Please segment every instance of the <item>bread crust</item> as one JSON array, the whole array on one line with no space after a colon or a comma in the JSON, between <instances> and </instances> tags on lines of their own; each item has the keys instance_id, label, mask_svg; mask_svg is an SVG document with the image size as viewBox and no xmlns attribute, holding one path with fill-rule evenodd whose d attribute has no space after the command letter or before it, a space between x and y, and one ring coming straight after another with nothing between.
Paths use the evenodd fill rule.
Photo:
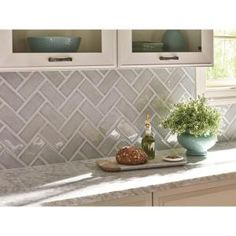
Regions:
<instances>
[{"instance_id":1,"label":"bread crust","mask_svg":"<svg viewBox=\"0 0 236 236\"><path fill-rule=\"evenodd\" d=\"M141 148L137 147L129 146L125 146L118 151L116 155L116 159L117 163L127 165L136 165L143 164L147 162L148 158L147 154Z\"/></svg>"}]
</instances>

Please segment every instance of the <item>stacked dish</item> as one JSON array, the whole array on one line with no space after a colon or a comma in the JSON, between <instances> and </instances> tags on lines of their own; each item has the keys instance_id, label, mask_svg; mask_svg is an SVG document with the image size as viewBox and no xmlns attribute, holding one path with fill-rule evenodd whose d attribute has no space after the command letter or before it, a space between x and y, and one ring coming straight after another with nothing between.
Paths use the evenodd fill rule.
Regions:
<instances>
[{"instance_id":1,"label":"stacked dish","mask_svg":"<svg viewBox=\"0 0 236 236\"><path fill-rule=\"evenodd\" d=\"M142 41L133 41L132 44L132 51L135 52L159 52L163 51L163 46L165 45L161 42Z\"/></svg>"}]
</instances>

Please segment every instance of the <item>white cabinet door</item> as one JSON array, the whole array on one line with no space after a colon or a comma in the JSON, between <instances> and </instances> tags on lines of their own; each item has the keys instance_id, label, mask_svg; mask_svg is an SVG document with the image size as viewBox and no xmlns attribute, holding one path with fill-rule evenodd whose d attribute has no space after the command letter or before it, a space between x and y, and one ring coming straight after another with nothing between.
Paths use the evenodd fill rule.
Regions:
<instances>
[{"instance_id":1,"label":"white cabinet door","mask_svg":"<svg viewBox=\"0 0 236 236\"><path fill-rule=\"evenodd\" d=\"M132 196L124 198L114 199L105 201L101 201L88 204L84 205L85 206L152 206L152 193L149 193L149 194L134 196Z\"/></svg>"},{"instance_id":2,"label":"white cabinet door","mask_svg":"<svg viewBox=\"0 0 236 236\"><path fill-rule=\"evenodd\" d=\"M93 68L106 67L111 68L116 67L116 30L0 30L0 71L15 69L30 69L28 70L44 68L45 69L55 69L80 68ZM77 36L81 37L81 43L77 52L55 52L51 53L47 52L34 52L30 51L29 44L27 40L28 37L37 36Z\"/></svg>"},{"instance_id":3,"label":"white cabinet door","mask_svg":"<svg viewBox=\"0 0 236 236\"><path fill-rule=\"evenodd\" d=\"M236 206L236 183L232 184L228 184L219 186L214 186L210 185L202 187L201 186L184 189L176 189L174 193L167 192L159 193L154 193L154 206Z\"/></svg>"},{"instance_id":4,"label":"white cabinet door","mask_svg":"<svg viewBox=\"0 0 236 236\"><path fill-rule=\"evenodd\" d=\"M179 31L183 37L185 45L184 50L178 49L172 51L165 46L167 43L163 40L166 30L118 30L118 67L142 67L150 66L148 67L157 66L184 66L182 65L189 66L193 65L196 66L206 66L212 65L213 61L213 30L179 30ZM150 49L154 45L149 43L163 43L163 47L158 49L158 48ZM136 47L134 43L144 43L148 42L149 44L144 45Z\"/></svg>"}]
</instances>

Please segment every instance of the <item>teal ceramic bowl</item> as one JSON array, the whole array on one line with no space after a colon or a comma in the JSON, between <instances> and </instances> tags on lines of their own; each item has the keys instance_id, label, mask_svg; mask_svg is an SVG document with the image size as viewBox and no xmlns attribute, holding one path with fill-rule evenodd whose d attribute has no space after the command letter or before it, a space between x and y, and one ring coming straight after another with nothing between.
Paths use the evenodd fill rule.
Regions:
<instances>
[{"instance_id":1,"label":"teal ceramic bowl","mask_svg":"<svg viewBox=\"0 0 236 236\"><path fill-rule=\"evenodd\" d=\"M217 141L217 136L213 135L206 136L202 136L196 137L190 134L186 133L185 133L183 134L182 134L177 137L179 144L180 144L186 149L187 149L186 155L191 156L206 156L207 154L207 150L214 146Z\"/></svg>"},{"instance_id":2,"label":"teal ceramic bowl","mask_svg":"<svg viewBox=\"0 0 236 236\"><path fill-rule=\"evenodd\" d=\"M29 37L27 38L29 46L31 52L74 52L78 51L80 45L81 39L80 37L72 37L54 36L46 36L42 37Z\"/></svg>"},{"instance_id":3,"label":"teal ceramic bowl","mask_svg":"<svg viewBox=\"0 0 236 236\"><path fill-rule=\"evenodd\" d=\"M163 48L163 45L165 45L161 42L157 42L141 41L134 41L132 44L132 48L133 52L161 52Z\"/></svg>"},{"instance_id":4,"label":"teal ceramic bowl","mask_svg":"<svg viewBox=\"0 0 236 236\"><path fill-rule=\"evenodd\" d=\"M186 43L185 39L182 34L179 30L167 30L163 36L162 41L164 44L164 51L173 52L182 52L186 51Z\"/></svg>"}]
</instances>

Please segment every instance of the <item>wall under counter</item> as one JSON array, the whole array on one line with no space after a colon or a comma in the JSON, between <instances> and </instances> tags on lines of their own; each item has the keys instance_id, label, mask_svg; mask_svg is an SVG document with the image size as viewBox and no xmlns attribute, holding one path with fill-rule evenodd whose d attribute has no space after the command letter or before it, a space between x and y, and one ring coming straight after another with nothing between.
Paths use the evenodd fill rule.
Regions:
<instances>
[{"instance_id":1,"label":"wall under counter","mask_svg":"<svg viewBox=\"0 0 236 236\"><path fill-rule=\"evenodd\" d=\"M0 169L7 169L67 162L98 157L114 155L121 146L139 143L146 114L150 112L157 143L157 149L161 150L177 145L175 136L171 135L169 131L159 127L160 120L168 114L171 104L183 101L189 98L196 98L195 87L196 69L189 67L161 68L102 70L85 70L18 72L10 72L0 73ZM219 137L220 141L235 140L236 119L236 105L218 106L224 117L223 121L224 133Z\"/></svg>"}]
</instances>

